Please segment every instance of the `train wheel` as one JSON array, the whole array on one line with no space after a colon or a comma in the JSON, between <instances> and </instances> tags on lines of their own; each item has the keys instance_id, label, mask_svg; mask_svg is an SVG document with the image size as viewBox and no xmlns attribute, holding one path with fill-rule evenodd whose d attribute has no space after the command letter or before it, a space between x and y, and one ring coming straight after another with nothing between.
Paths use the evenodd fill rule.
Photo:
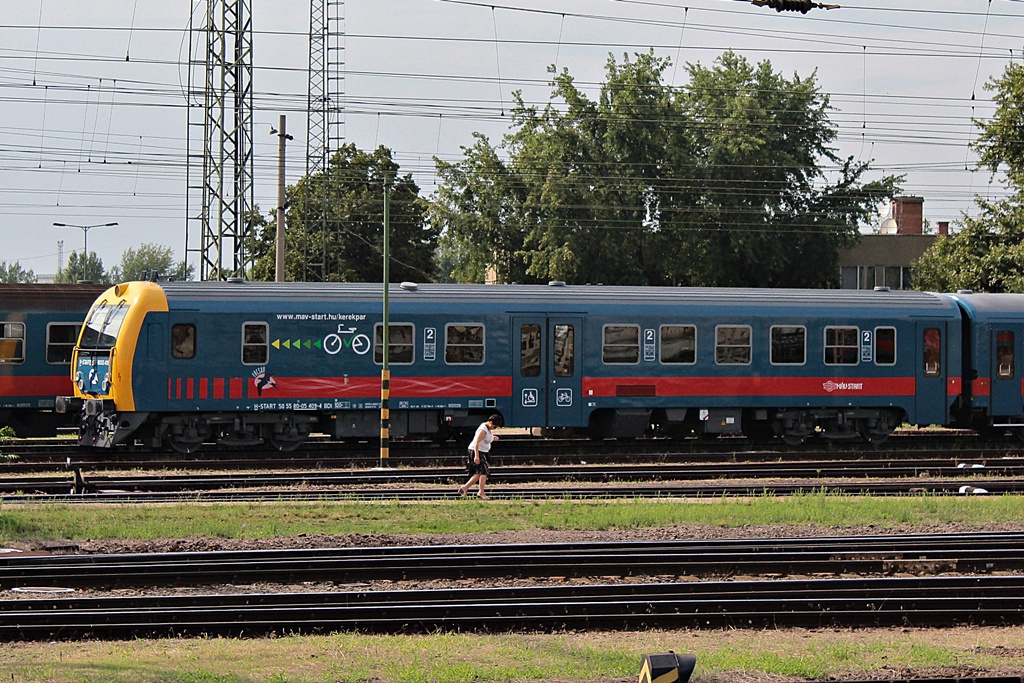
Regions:
<instances>
[{"instance_id":1,"label":"train wheel","mask_svg":"<svg viewBox=\"0 0 1024 683\"><path fill-rule=\"evenodd\" d=\"M867 430L861 434L864 440L873 445L879 445L885 442L891 434L891 431L882 432L880 431L867 431Z\"/></svg>"},{"instance_id":2,"label":"train wheel","mask_svg":"<svg viewBox=\"0 0 1024 683\"><path fill-rule=\"evenodd\" d=\"M781 440L786 444L790 446L801 446L805 441L805 436L794 433L786 433L781 435Z\"/></svg>"},{"instance_id":3,"label":"train wheel","mask_svg":"<svg viewBox=\"0 0 1024 683\"><path fill-rule=\"evenodd\" d=\"M290 452L295 450L303 443L304 439L300 438L296 439L284 438L280 436L269 435L266 439L269 444L276 450L280 452Z\"/></svg>"},{"instance_id":4,"label":"train wheel","mask_svg":"<svg viewBox=\"0 0 1024 683\"><path fill-rule=\"evenodd\" d=\"M886 441L893 431L898 423L898 418L887 412L882 414L878 420L867 421L863 423L859 431L863 439L869 443L875 445L879 445Z\"/></svg>"},{"instance_id":5,"label":"train wheel","mask_svg":"<svg viewBox=\"0 0 1024 683\"><path fill-rule=\"evenodd\" d=\"M309 432L299 429L295 424L288 424L284 425L264 425L262 433L263 438L275 449L280 452L290 452L296 450L304 441Z\"/></svg>"},{"instance_id":6,"label":"train wheel","mask_svg":"<svg viewBox=\"0 0 1024 683\"><path fill-rule=\"evenodd\" d=\"M201 438L197 438L187 437L183 435L166 435L166 441L169 447L176 452L182 454L190 454L199 450L203 441Z\"/></svg>"},{"instance_id":7,"label":"train wheel","mask_svg":"<svg viewBox=\"0 0 1024 683\"><path fill-rule=\"evenodd\" d=\"M175 451L182 454L189 454L198 451L203 443L210 435L209 427L193 419L181 425L179 429L169 432L165 436L167 444Z\"/></svg>"}]
</instances>

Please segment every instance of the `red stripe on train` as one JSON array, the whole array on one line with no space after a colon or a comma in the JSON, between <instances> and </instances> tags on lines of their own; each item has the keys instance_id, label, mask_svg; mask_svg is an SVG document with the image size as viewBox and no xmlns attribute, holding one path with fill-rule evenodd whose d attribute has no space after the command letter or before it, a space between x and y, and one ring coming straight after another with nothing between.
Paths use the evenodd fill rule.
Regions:
<instances>
[{"instance_id":1,"label":"red stripe on train","mask_svg":"<svg viewBox=\"0 0 1024 683\"><path fill-rule=\"evenodd\" d=\"M36 397L53 398L58 395L70 395L73 389L71 380L69 375L60 375L58 376L0 376L0 395L7 397Z\"/></svg>"},{"instance_id":2,"label":"red stripe on train","mask_svg":"<svg viewBox=\"0 0 1024 683\"><path fill-rule=\"evenodd\" d=\"M274 376L272 386L265 383L261 393L252 379L248 382L247 397L252 399L299 398L358 398L379 397L381 385L380 377L284 377ZM390 398L453 398L475 396L510 396L512 392L512 382L509 376L397 377L393 375L390 382Z\"/></svg>"}]
</instances>

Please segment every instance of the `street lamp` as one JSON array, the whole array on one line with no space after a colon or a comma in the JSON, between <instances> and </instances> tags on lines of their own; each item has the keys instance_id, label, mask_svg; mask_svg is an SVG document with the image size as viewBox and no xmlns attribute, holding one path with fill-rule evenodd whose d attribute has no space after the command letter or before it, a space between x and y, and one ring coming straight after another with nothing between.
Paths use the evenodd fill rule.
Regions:
<instances>
[{"instance_id":1,"label":"street lamp","mask_svg":"<svg viewBox=\"0 0 1024 683\"><path fill-rule=\"evenodd\" d=\"M76 228L83 230L83 255L86 260L88 259L87 238L88 230L99 227L109 227L118 226L118 222L112 222L103 224L87 225L79 225L54 222L52 226Z\"/></svg>"}]
</instances>

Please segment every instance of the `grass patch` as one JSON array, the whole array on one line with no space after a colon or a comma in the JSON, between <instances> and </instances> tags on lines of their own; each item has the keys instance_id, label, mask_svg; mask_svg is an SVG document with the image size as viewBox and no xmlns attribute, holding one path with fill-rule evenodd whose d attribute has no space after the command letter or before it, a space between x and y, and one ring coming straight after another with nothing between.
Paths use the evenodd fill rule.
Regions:
<instances>
[{"instance_id":1,"label":"grass patch","mask_svg":"<svg viewBox=\"0 0 1024 683\"><path fill-rule=\"evenodd\" d=\"M108 683L333 683L337 681L373 681L379 683L469 683L473 681L582 681L635 680L643 653L673 650L697 655L694 681L728 680L729 672L761 673L775 681L833 677L856 678L874 671L909 669L924 671L956 666L1001 673L1024 670L1024 629L959 628L940 631L896 629L872 629L861 631L669 631L536 635L441 634L426 636L365 636L349 634L252 640L217 639L11 644L0 650L0 668L17 682L79 683L102 680Z\"/></svg>"},{"instance_id":2,"label":"grass patch","mask_svg":"<svg viewBox=\"0 0 1024 683\"><path fill-rule=\"evenodd\" d=\"M999 522L1017 522L1024 517L1024 496L955 497L923 495L900 497L856 497L819 492L785 498L766 496L743 499L725 498L701 501L649 500L592 501L588 500L518 501L362 502L263 503L84 506L61 504L3 505L0 500L0 543L33 540L138 539L177 538L197 536L234 539L251 539L304 534L418 534L488 532L538 529L594 531L696 525L735 527L759 525L861 527L926 526L950 522L982 528Z\"/></svg>"}]
</instances>

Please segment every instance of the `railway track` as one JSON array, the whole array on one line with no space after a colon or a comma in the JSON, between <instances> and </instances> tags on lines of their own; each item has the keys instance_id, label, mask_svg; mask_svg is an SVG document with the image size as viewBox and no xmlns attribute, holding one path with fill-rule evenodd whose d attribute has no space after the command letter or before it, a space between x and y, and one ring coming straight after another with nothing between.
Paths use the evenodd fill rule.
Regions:
<instances>
[{"instance_id":1,"label":"railway track","mask_svg":"<svg viewBox=\"0 0 1024 683\"><path fill-rule=\"evenodd\" d=\"M502 547L456 546L141 555L8 557L0 562L0 585L11 589L32 579L34 585L156 586L265 581L292 583L330 580L336 584L333 591L115 597L44 597L0 601L0 640L155 637L212 635L243 636L347 630L376 633L409 633L447 631L553 631L569 629L720 628L1012 625L1024 623L1024 576L863 576L855 578L794 578L796 573L939 573L955 571L1020 572L1024 560L1018 556L1023 535L1008 533L802 539L515 545ZM360 580L437 577L480 580L509 575L553 578L553 585L530 587L487 587L368 591ZM787 579L559 585L566 576L690 576L717 572L793 576Z\"/></svg>"},{"instance_id":2,"label":"railway track","mask_svg":"<svg viewBox=\"0 0 1024 683\"><path fill-rule=\"evenodd\" d=\"M529 544L490 546L458 545L402 547L356 547L324 549L196 552L144 554L19 556L16 552L0 559L0 591L30 586L96 589L230 584L327 582L354 583L371 581L450 580L504 578L752 576L938 574L942 573L987 574L998 572L1024 572L1024 533L995 533L849 537L839 538L747 539Z\"/></svg>"},{"instance_id":3,"label":"railway track","mask_svg":"<svg viewBox=\"0 0 1024 683\"><path fill-rule=\"evenodd\" d=\"M993 493L1019 492L1024 486L1024 460L1016 458L988 459L985 464L927 458L893 461L838 460L824 461L697 464L646 464L495 467L495 479L502 484L492 488L492 496L525 498L562 497L633 497L786 494L814 490L885 495L930 492L938 494L955 494L982 490ZM451 484L464 477L461 467L266 472L265 471L171 474L156 472L133 474L84 474L78 469L56 475L7 476L0 481L0 494L9 502L36 500L45 497L88 497L81 500L156 500L159 493L168 496L198 494L236 499L344 497L356 499L398 498L423 500L451 497Z\"/></svg>"},{"instance_id":4,"label":"railway track","mask_svg":"<svg viewBox=\"0 0 1024 683\"><path fill-rule=\"evenodd\" d=\"M646 439L631 441L575 439L545 439L519 435L503 435L501 446L493 456L497 466L578 464L582 460L592 464L642 462L659 463L735 463L827 461L831 460L894 461L915 457L929 457L953 462L970 461L975 462L1024 455L1024 447L1018 439L995 441L946 430L939 433L911 432L892 437L883 447L860 444L808 444L800 447L756 446L744 438L723 437L712 441L693 439ZM187 455L171 452L152 452L130 447L111 449L90 449L56 441L42 443L21 441L4 447L4 451L17 457L3 464L4 471L11 473L34 473L75 468L85 471L186 469L191 471L216 470L245 470L287 467L295 469L342 468L368 468L379 464L379 442L342 443L323 441L310 442L294 452L282 453L268 449L229 449L212 447ZM393 466L438 467L461 465L465 444L452 442L393 441L389 457Z\"/></svg>"},{"instance_id":5,"label":"railway track","mask_svg":"<svg viewBox=\"0 0 1024 683\"><path fill-rule=\"evenodd\" d=\"M970 485L960 481L920 480L909 482L851 482L819 480L815 482L793 483L683 484L581 485L536 486L513 488L506 486L489 486L487 491L491 500L586 500L699 498L803 495L824 492L834 495L871 495L875 496L1008 494L1024 492L1024 481L971 479ZM14 493L2 496L3 504L60 503L85 504L145 504L195 502L215 503L338 501L421 501L457 499L457 494L451 488L388 486L346 489L307 487L296 489L274 489L264 488L253 490L231 489L208 491L134 492L111 490L81 493Z\"/></svg>"},{"instance_id":6,"label":"railway track","mask_svg":"<svg viewBox=\"0 0 1024 683\"><path fill-rule=\"evenodd\" d=\"M238 636L345 631L373 633L434 633L440 631L531 631L709 628L850 627L950 627L964 624L1005 626L1024 623L1024 580L1020 577L953 577L798 580L561 586L394 591L365 591L178 596L17 600L0 602L0 640L15 640L205 636Z\"/></svg>"}]
</instances>

